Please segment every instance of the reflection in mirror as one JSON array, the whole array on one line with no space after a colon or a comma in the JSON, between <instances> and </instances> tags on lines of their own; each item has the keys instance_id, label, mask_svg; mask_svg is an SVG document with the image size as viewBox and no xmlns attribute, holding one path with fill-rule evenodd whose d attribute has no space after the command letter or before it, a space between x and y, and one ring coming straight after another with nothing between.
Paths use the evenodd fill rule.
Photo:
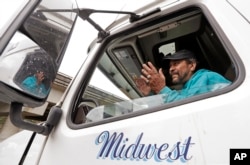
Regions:
<instances>
[{"instance_id":1,"label":"reflection in mirror","mask_svg":"<svg viewBox=\"0 0 250 165\"><path fill-rule=\"evenodd\" d=\"M61 55L64 53L65 45L67 44L68 36L70 35L70 31L73 25L74 21L76 17L76 14L72 12L51 12L48 10L43 10L44 8L43 6L39 6L39 9L34 12L26 21L22 27L21 30L24 34L26 34L48 53L56 62L58 64L60 63L62 59Z\"/></svg>"},{"instance_id":2,"label":"reflection in mirror","mask_svg":"<svg viewBox=\"0 0 250 165\"><path fill-rule=\"evenodd\" d=\"M56 74L55 65L52 59L44 50L40 48L41 49L35 49L31 52L28 52L25 58L23 63L15 77L15 81L24 91L28 93L39 97L43 97L43 98L47 96L50 89L50 85Z\"/></svg>"},{"instance_id":3,"label":"reflection in mirror","mask_svg":"<svg viewBox=\"0 0 250 165\"><path fill-rule=\"evenodd\" d=\"M21 68L20 69L15 78L16 83L18 83L22 89L30 94L43 98L47 96L49 92L51 83L54 79L59 66L62 59L66 43L70 34L70 31L73 25L76 14L69 12L52 12L44 10L42 11L39 9L44 9L43 6L39 6L39 7L26 21L22 27L21 31L28 36L40 46L41 48L28 53Z\"/></svg>"}]
</instances>

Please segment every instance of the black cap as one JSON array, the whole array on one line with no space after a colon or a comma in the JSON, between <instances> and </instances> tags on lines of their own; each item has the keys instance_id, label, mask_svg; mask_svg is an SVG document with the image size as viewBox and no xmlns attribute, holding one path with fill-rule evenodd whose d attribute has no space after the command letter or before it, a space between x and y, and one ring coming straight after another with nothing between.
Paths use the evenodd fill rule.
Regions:
<instances>
[{"instance_id":1,"label":"black cap","mask_svg":"<svg viewBox=\"0 0 250 165\"><path fill-rule=\"evenodd\" d=\"M165 55L167 56L163 57L163 60L177 60L188 59L192 58L196 59L196 58L193 52L192 52L188 50L181 50L179 51L178 51L171 55Z\"/></svg>"}]
</instances>

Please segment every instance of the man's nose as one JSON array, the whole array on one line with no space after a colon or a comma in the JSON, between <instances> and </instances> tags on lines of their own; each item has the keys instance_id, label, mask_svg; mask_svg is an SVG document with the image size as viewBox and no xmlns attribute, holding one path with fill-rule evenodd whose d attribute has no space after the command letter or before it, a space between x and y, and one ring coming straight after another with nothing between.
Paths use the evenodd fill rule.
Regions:
<instances>
[{"instance_id":1,"label":"man's nose","mask_svg":"<svg viewBox=\"0 0 250 165\"><path fill-rule=\"evenodd\" d=\"M170 65L169 71L170 75L174 70L174 67Z\"/></svg>"}]
</instances>

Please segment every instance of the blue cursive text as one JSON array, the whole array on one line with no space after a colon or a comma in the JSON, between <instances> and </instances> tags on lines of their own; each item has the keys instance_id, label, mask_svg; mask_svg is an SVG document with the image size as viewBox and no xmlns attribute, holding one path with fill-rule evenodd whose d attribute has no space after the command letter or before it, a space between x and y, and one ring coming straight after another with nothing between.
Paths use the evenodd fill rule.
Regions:
<instances>
[{"instance_id":1,"label":"blue cursive text","mask_svg":"<svg viewBox=\"0 0 250 165\"><path fill-rule=\"evenodd\" d=\"M179 160L184 163L193 158L189 155L188 155L190 147L195 144L191 142L191 136L187 138L182 142L179 141L172 145L167 143L159 144L146 144L142 143L143 133L139 134L133 143L129 143L129 138L124 137L124 133L119 133L115 132L111 135L109 131L103 131L96 139L96 145L102 145L98 154L96 158L104 158L102 159L109 158L115 160L142 160L146 161L152 159L158 162L166 161L169 162L173 162Z\"/></svg>"}]
</instances>

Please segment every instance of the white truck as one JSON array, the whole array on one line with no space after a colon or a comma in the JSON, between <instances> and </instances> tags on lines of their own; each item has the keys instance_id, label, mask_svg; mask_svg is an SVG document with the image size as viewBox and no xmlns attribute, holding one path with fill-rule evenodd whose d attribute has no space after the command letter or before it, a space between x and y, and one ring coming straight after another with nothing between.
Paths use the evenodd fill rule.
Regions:
<instances>
[{"instance_id":1,"label":"white truck","mask_svg":"<svg viewBox=\"0 0 250 165\"><path fill-rule=\"evenodd\" d=\"M110 165L125 164L191 164L206 165L249 164L250 160L250 112L249 108L250 64L249 46L250 42L250 2L241 0L161 0L142 5L134 11L89 9L77 5L77 1L63 0L12 0L1 6L1 11L9 5L10 9L7 14L1 13L0 36L0 101L10 103L9 117L14 125L23 129L23 131L7 139L0 144L0 164L37 164L41 165L68 164L106 164ZM199 61L199 67L209 69L219 73L233 83L220 89L179 100L168 102L163 101L168 96L159 94L144 96L136 84L141 74L142 64L150 61L158 68L162 68L166 77L166 84L172 89L181 92L181 88L172 84L168 72L167 66L162 59L167 55L182 49L188 49L194 51ZM37 107L43 105L47 98L61 62L70 47L68 45L75 42L72 36L81 22L87 22L98 31L97 38L92 41L87 51L81 46L75 46L73 51L83 54L84 61L77 74L68 86L64 94L56 105L52 107L46 121L40 124L25 120L22 116L22 107ZM122 16L107 27L103 27L91 17L93 13L101 18L105 14L114 14ZM87 95L87 89L92 76L99 73L98 83L104 85L99 90L101 94ZM35 74L43 72L42 81L38 83ZM107 88L105 81L113 84L112 89ZM88 35L88 31L82 29L80 33Z\"/></svg>"}]
</instances>

